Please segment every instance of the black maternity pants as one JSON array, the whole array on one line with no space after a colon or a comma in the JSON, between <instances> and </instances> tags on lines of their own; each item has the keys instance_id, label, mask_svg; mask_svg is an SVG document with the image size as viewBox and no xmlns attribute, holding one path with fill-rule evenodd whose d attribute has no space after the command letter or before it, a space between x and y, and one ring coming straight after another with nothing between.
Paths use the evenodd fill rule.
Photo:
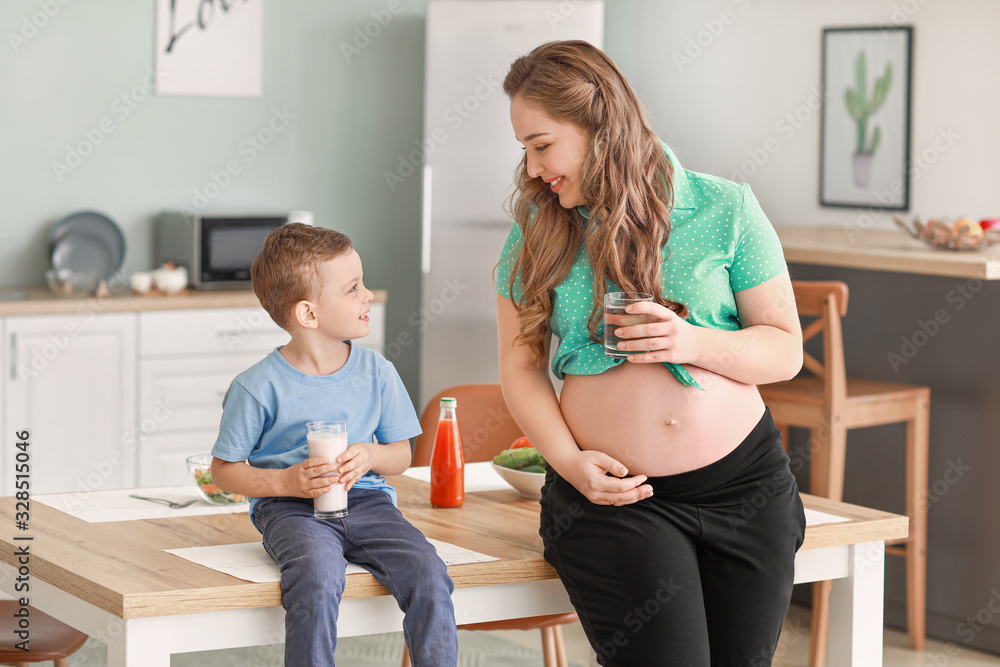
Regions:
<instances>
[{"instance_id":1,"label":"black maternity pants","mask_svg":"<svg viewBox=\"0 0 1000 667\"><path fill-rule=\"evenodd\" d=\"M626 506L594 505L550 468L542 494L541 528L546 560L557 570L602 666L613 667L760 667L770 666L792 590L794 557L804 538L805 518L798 490L768 408L744 442L724 458L698 470L648 480L654 491L652 497Z\"/></svg>"}]
</instances>

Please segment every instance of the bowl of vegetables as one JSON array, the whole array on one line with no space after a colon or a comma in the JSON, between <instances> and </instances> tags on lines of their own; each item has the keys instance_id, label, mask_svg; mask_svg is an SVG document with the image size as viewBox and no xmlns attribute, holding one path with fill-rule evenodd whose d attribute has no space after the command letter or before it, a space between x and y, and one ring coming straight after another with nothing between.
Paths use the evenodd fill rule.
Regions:
<instances>
[{"instance_id":1,"label":"bowl of vegetables","mask_svg":"<svg viewBox=\"0 0 1000 667\"><path fill-rule=\"evenodd\" d=\"M207 502L217 505L227 505L246 502L246 496L224 491L213 483L211 467L213 456L209 454L198 454L187 458L187 467L195 482L199 495Z\"/></svg>"},{"instance_id":2,"label":"bowl of vegetables","mask_svg":"<svg viewBox=\"0 0 1000 667\"><path fill-rule=\"evenodd\" d=\"M496 472L524 498L538 499L541 497L541 490L545 476L545 462L542 456L531 444L526 437L522 437L515 441L510 448L504 450L493 459L492 466Z\"/></svg>"}]
</instances>

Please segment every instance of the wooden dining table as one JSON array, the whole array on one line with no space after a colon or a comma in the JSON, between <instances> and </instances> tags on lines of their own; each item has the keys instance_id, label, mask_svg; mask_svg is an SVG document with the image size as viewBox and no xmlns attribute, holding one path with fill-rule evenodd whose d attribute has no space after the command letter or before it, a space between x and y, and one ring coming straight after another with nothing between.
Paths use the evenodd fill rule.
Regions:
<instances>
[{"instance_id":1,"label":"wooden dining table","mask_svg":"<svg viewBox=\"0 0 1000 667\"><path fill-rule=\"evenodd\" d=\"M261 538L245 513L90 523L38 502L31 502L29 530L16 530L15 498L0 499L0 584L5 592L107 644L109 667L169 667L171 653L278 644L285 640L279 584L246 581L167 553L165 549L258 542ZM456 589L453 596L458 624L573 611L570 602L553 569L544 561L538 529L539 504L508 489L469 493L462 508L431 508L427 483L403 476L389 479L397 490L401 512L428 537L498 558L448 567ZM839 517L840 521L810 525L796 560L795 583L832 579L830 639L831 664L847 667L881 666L884 542L907 535L907 517L804 495L805 507ZM341 637L401 630L402 615L392 597L369 573L348 575L337 633ZM29 557L18 560L26 547Z\"/></svg>"}]
</instances>

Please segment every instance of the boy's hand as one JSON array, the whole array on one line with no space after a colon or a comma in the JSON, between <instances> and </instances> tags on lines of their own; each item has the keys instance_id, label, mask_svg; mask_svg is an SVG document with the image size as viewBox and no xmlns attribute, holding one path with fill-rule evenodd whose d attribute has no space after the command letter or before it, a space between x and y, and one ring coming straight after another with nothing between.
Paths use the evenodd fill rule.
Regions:
<instances>
[{"instance_id":1,"label":"boy's hand","mask_svg":"<svg viewBox=\"0 0 1000 667\"><path fill-rule=\"evenodd\" d=\"M339 481L345 484L345 489L349 491L355 482L370 470L374 464L376 452L372 443L356 443L349 446L345 452L336 458L336 462L340 464L339 469L340 477Z\"/></svg>"},{"instance_id":2,"label":"boy's hand","mask_svg":"<svg viewBox=\"0 0 1000 667\"><path fill-rule=\"evenodd\" d=\"M328 473L336 473L337 467L335 463L330 463L328 457L314 457L285 469L283 479L286 496L310 498L314 498L324 493L328 490L331 483L337 481L336 475L329 477L321 477Z\"/></svg>"}]
</instances>

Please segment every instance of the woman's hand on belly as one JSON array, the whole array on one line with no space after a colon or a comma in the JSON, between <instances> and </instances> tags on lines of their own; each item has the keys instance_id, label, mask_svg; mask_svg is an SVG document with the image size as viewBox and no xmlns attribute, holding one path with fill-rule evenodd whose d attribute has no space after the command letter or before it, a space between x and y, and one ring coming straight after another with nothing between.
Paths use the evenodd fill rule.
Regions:
<instances>
[{"instance_id":1,"label":"woman's hand on belly","mask_svg":"<svg viewBox=\"0 0 1000 667\"><path fill-rule=\"evenodd\" d=\"M629 470L620 462L600 451L588 450L578 452L559 460L556 472L594 504L619 506L633 503L651 496L653 492L651 486L644 484L647 478L644 474L625 478Z\"/></svg>"}]
</instances>

